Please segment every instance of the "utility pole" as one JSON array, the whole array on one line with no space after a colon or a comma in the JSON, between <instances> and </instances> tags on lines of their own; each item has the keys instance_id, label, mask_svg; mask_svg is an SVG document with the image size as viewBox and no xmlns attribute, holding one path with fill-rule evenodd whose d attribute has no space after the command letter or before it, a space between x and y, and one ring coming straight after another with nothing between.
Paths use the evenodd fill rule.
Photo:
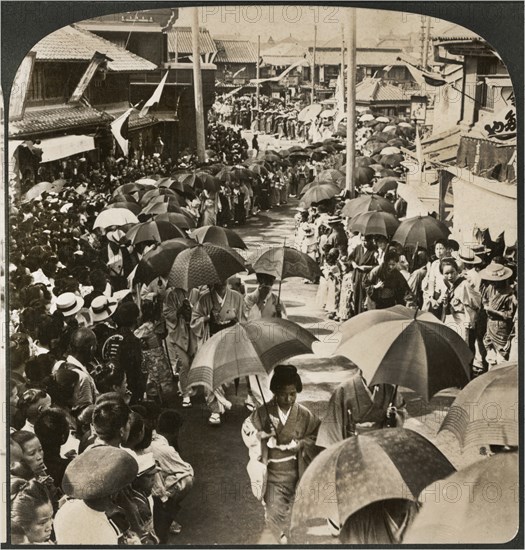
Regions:
<instances>
[{"instance_id":1,"label":"utility pole","mask_svg":"<svg viewBox=\"0 0 525 550\"><path fill-rule=\"evenodd\" d=\"M259 120L260 111L259 113L260 105L260 86L259 82L260 76L260 35L258 35L257 50L256 78L257 82L256 87L256 100L257 116L257 120Z\"/></svg>"},{"instance_id":2,"label":"utility pole","mask_svg":"<svg viewBox=\"0 0 525 550\"><path fill-rule=\"evenodd\" d=\"M314 28L314 39L312 67L312 76L311 80L312 90L311 103L313 104L315 101L315 76L316 54L317 32L317 25L315 25Z\"/></svg>"},{"instance_id":3,"label":"utility pole","mask_svg":"<svg viewBox=\"0 0 525 550\"><path fill-rule=\"evenodd\" d=\"M344 25L341 25L341 76L340 80L342 89L341 92L344 97L345 94L345 83L344 79L345 59L345 44L344 29Z\"/></svg>"},{"instance_id":4,"label":"utility pole","mask_svg":"<svg viewBox=\"0 0 525 550\"><path fill-rule=\"evenodd\" d=\"M192 42L193 64L194 94L196 125L197 156L200 163L205 162L205 134L204 113L201 66L199 40L199 30L198 7L192 7Z\"/></svg>"},{"instance_id":5,"label":"utility pole","mask_svg":"<svg viewBox=\"0 0 525 550\"><path fill-rule=\"evenodd\" d=\"M354 198L355 192L355 127L356 109L355 109L356 95L356 8L346 8L347 12L347 29L346 33L347 55L347 126L346 149L346 177L345 188L350 194L350 198Z\"/></svg>"}]
</instances>

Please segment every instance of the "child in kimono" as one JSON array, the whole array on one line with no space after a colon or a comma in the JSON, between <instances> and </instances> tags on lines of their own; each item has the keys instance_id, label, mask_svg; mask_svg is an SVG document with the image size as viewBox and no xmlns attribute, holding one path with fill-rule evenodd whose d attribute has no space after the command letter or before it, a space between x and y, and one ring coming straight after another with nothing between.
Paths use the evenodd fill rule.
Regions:
<instances>
[{"instance_id":1,"label":"child in kimono","mask_svg":"<svg viewBox=\"0 0 525 550\"><path fill-rule=\"evenodd\" d=\"M294 365L278 365L275 369L270 385L270 389L274 396L270 403L257 409L243 422L242 437L249 450L251 460L266 465L266 486L262 488L261 495L265 508L267 524L278 542L283 545L288 543L291 513L297 485L302 474L317 452L315 441L320 420L305 407L296 403L297 393L302 392L302 381Z\"/></svg>"}]
</instances>

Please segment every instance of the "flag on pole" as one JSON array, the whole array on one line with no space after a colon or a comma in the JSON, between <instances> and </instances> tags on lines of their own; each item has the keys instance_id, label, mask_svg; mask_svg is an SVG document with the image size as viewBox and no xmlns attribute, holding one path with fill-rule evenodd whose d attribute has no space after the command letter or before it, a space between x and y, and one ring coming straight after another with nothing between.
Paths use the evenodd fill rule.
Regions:
<instances>
[{"instance_id":1,"label":"flag on pole","mask_svg":"<svg viewBox=\"0 0 525 550\"><path fill-rule=\"evenodd\" d=\"M139 114L139 118L143 118L148 114L149 108L159 103L161 98L162 94L167 78L170 69L168 69L152 95L149 99L144 105Z\"/></svg>"},{"instance_id":2,"label":"flag on pole","mask_svg":"<svg viewBox=\"0 0 525 550\"><path fill-rule=\"evenodd\" d=\"M128 131L129 117L134 108L132 107L111 123L111 129L112 133L123 152L124 156L128 156L129 148L128 135Z\"/></svg>"},{"instance_id":3,"label":"flag on pole","mask_svg":"<svg viewBox=\"0 0 525 550\"><path fill-rule=\"evenodd\" d=\"M242 72L246 69L246 66L244 66L235 73L233 74L232 78L235 78L236 77Z\"/></svg>"}]
</instances>

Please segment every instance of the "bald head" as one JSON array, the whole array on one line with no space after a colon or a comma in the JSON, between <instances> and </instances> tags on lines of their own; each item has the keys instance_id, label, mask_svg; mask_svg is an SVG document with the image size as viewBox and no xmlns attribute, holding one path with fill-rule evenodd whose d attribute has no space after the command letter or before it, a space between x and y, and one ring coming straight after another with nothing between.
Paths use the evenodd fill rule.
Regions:
<instances>
[{"instance_id":1,"label":"bald head","mask_svg":"<svg viewBox=\"0 0 525 550\"><path fill-rule=\"evenodd\" d=\"M83 327L75 330L72 334L70 340L70 350L72 355L78 358L82 358L87 360L91 359L97 346L97 339L95 333L90 329Z\"/></svg>"}]
</instances>

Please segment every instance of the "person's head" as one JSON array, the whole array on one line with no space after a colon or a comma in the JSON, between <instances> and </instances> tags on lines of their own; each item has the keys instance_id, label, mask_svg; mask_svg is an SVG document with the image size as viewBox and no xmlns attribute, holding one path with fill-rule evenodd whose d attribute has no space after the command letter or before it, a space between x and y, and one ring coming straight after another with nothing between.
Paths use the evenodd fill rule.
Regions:
<instances>
[{"instance_id":1,"label":"person's head","mask_svg":"<svg viewBox=\"0 0 525 550\"><path fill-rule=\"evenodd\" d=\"M18 333L14 333L10 335L9 357L10 361L10 368L15 370L23 367L30 356L30 347L28 335L20 332Z\"/></svg>"},{"instance_id":2,"label":"person's head","mask_svg":"<svg viewBox=\"0 0 525 550\"><path fill-rule=\"evenodd\" d=\"M26 419L32 424L33 424L42 412L51 407L52 402L51 398L44 390L33 388L25 391L20 397L18 403L18 407L23 413Z\"/></svg>"},{"instance_id":3,"label":"person's head","mask_svg":"<svg viewBox=\"0 0 525 550\"><path fill-rule=\"evenodd\" d=\"M59 454L61 446L67 441L70 431L70 427L65 412L57 408L49 408L39 416L34 426L35 434L42 443L43 449L57 452Z\"/></svg>"},{"instance_id":4,"label":"person's head","mask_svg":"<svg viewBox=\"0 0 525 550\"><path fill-rule=\"evenodd\" d=\"M102 394L95 405L92 418L92 427L97 437L106 443L114 446L118 446L127 441L130 429L130 410L128 406L118 394L112 393L108 394Z\"/></svg>"},{"instance_id":5,"label":"person's head","mask_svg":"<svg viewBox=\"0 0 525 550\"><path fill-rule=\"evenodd\" d=\"M82 439L83 436L91 430L92 421L93 417L93 413L95 406L93 404L86 407L77 415L76 432L75 434L78 439Z\"/></svg>"},{"instance_id":6,"label":"person's head","mask_svg":"<svg viewBox=\"0 0 525 550\"><path fill-rule=\"evenodd\" d=\"M33 474L29 467L25 462L23 458L23 451L21 445L10 436L10 444L9 465L10 475L25 479L31 479L33 476Z\"/></svg>"},{"instance_id":7,"label":"person's head","mask_svg":"<svg viewBox=\"0 0 525 550\"><path fill-rule=\"evenodd\" d=\"M134 302L130 301L124 301L126 302L121 302L112 317L115 322L119 328L131 328L135 326L139 318L140 312L138 306Z\"/></svg>"},{"instance_id":8,"label":"person's head","mask_svg":"<svg viewBox=\"0 0 525 550\"><path fill-rule=\"evenodd\" d=\"M24 430L20 430L11 435L12 439L19 445L22 451L22 458L23 462L32 472L33 476L37 476L44 473L45 469L43 450L40 442L37 436L33 433Z\"/></svg>"},{"instance_id":9,"label":"person's head","mask_svg":"<svg viewBox=\"0 0 525 550\"><path fill-rule=\"evenodd\" d=\"M26 481L21 479L15 478L11 484L11 532L12 536L20 541L26 539L31 544L38 544L48 542L52 533L53 521L53 509L49 493L45 485L35 480Z\"/></svg>"},{"instance_id":10,"label":"person's head","mask_svg":"<svg viewBox=\"0 0 525 550\"><path fill-rule=\"evenodd\" d=\"M47 353L32 357L26 362L25 369L25 374L28 384L31 388L44 389L46 381L51 375L54 363L56 361L53 355Z\"/></svg>"},{"instance_id":11,"label":"person's head","mask_svg":"<svg viewBox=\"0 0 525 550\"><path fill-rule=\"evenodd\" d=\"M128 436L126 441L125 446L134 450L137 450L143 440L145 436L145 424L143 416L138 412L131 410L130 415L130 427Z\"/></svg>"},{"instance_id":12,"label":"person's head","mask_svg":"<svg viewBox=\"0 0 525 550\"><path fill-rule=\"evenodd\" d=\"M92 360L95 355L97 348L97 338L94 332L90 329L82 327L73 331L70 338L70 353L81 362L88 362Z\"/></svg>"},{"instance_id":13,"label":"person's head","mask_svg":"<svg viewBox=\"0 0 525 550\"><path fill-rule=\"evenodd\" d=\"M428 262L428 256L426 251L424 250L419 250L418 252L417 250L414 260L414 270L419 269L425 266Z\"/></svg>"},{"instance_id":14,"label":"person's head","mask_svg":"<svg viewBox=\"0 0 525 550\"><path fill-rule=\"evenodd\" d=\"M212 286L212 290L222 297L225 293L227 288L227 283L225 280L224 282L216 283Z\"/></svg>"},{"instance_id":15,"label":"person's head","mask_svg":"<svg viewBox=\"0 0 525 550\"><path fill-rule=\"evenodd\" d=\"M450 254L449 253L448 243L446 239L438 239L435 243L434 248L434 252L437 259L440 260Z\"/></svg>"},{"instance_id":16,"label":"person's head","mask_svg":"<svg viewBox=\"0 0 525 550\"><path fill-rule=\"evenodd\" d=\"M172 446L177 447L178 435L183 421L181 416L175 409L166 409L159 415L157 425L157 432L165 437Z\"/></svg>"},{"instance_id":17,"label":"person's head","mask_svg":"<svg viewBox=\"0 0 525 550\"><path fill-rule=\"evenodd\" d=\"M50 396L54 405L62 407L70 407L74 406L73 400L75 389L80 377L73 365L64 362L63 361L46 381L46 389Z\"/></svg>"},{"instance_id":18,"label":"person's head","mask_svg":"<svg viewBox=\"0 0 525 550\"><path fill-rule=\"evenodd\" d=\"M400 257L396 250L388 250L385 254L384 260L383 264L387 273L390 273L394 271L398 268L398 264Z\"/></svg>"},{"instance_id":19,"label":"person's head","mask_svg":"<svg viewBox=\"0 0 525 550\"><path fill-rule=\"evenodd\" d=\"M388 240L385 236L381 235L377 235L374 240L376 245L379 250L386 250L386 249L388 245Z\"/></svg>"},{"instance_id":20,"label":"person's head","mask_svg":"<svg viewBox=\"0 0 525 550\"><path fill-rule=\"evenodd\" d=\"M452 258L443 258L440 263L439 266L440 271L444 279L447 283L451 284L455 282L459 274L459 268L457 262Z\"/></svg>"},{"instance_id":21,"label":"person's head","mask_svg":"<svg viewBox=\"0 0 525 550\"><path fill-rule=\"evenodd\" d=\"M114 392L116 393L125 400L128 399L128 390L126 372L120 367L112 362L106 362L105 364L97 366L92 373L97 389L101 395L110 392Z\"/></svg>"},{"instance_id":22,"label":"person's head","mask_svg":"<svg viewBox=\"0 0 525 550\"><path fill-rule=\"evenodd\" d=\"M302 390L302 382L295 366L291 365L276 365L270 384L270 389L274 395L275 401L280 408L286 411L295 403L297 396Z\"/></svg>"}]
</instances>

